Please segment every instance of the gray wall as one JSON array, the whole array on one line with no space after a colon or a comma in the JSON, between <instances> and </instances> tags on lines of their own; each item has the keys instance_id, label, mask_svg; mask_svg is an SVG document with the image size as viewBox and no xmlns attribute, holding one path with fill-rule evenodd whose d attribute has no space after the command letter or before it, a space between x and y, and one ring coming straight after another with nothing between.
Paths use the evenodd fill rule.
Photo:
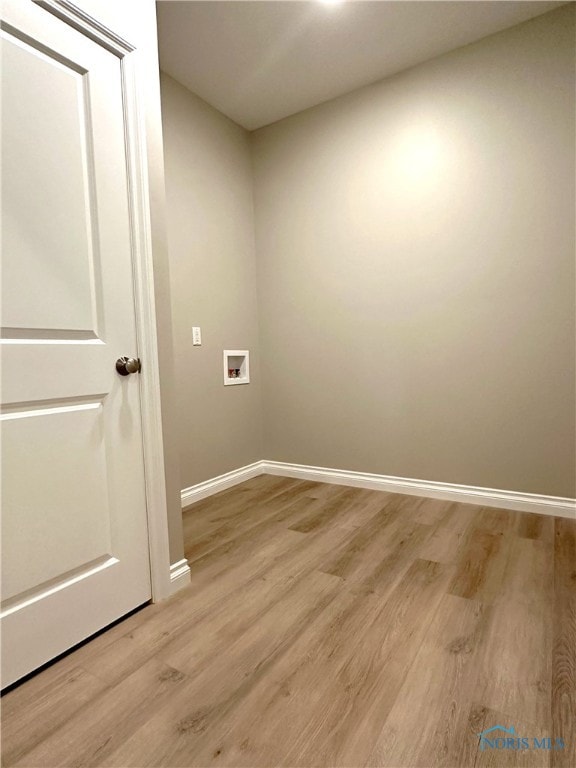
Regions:
<instances>
[{"instance_id":1,"label":"gray wall","mask_svg":"<svg viewBox=\"0 0 576 768\"><path fill-rule=\"evenodd\" d=\"M249 134L163 73L161 78L172 305L178 420L178 441L182 484L184 488L263 458L261 400L253 213L252 175ZM249 385L224 387L222 355L224 349L250 349L251 381ZM192 347L192 326L201 326L203 346Z\"/></svg>"},{"instance_id":2,"label":"gray wall","mask_svg":"<svg viewBox=\"0 0 576 768\"><path fill-rule=\"evenodd\" d=\"M562 496L574 496L575 461L574 174L574 8L566 7L253 133L266 459ZM198 442L200 433L190 431L189 442Z\"/></svg>"}]
</instances>

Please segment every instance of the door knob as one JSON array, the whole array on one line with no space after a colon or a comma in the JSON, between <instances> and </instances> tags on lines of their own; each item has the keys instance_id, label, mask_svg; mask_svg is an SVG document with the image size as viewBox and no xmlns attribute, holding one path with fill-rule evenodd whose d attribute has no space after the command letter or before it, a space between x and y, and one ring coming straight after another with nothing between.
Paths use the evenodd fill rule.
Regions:
<instances>
[{"instance_id":1,"label":"door knob","mask_svg":"<svg viewBox=\"0 0 576 768\"><path fill-rule=\"evenodd\" d=\"M141 368L141 364L139 359L135 358L121 357L116 362L116 370L120 375L125 376L133 373L140 372Z\"/></svg>"}]
</instances>

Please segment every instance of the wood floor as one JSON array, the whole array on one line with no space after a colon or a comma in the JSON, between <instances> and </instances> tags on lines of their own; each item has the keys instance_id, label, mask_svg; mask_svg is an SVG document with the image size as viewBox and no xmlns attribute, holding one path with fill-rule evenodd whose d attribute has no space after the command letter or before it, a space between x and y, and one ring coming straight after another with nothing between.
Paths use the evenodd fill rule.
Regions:
<instances>
[{"instance_id":1,"label":"wood floor","mask_svg":"<svg viewBox=\"0 0 576 768\"><path fill-rule=\"evenodd\" d=\"M265 766L466 768L470 766L576 767L576 525L574 521L309 482L262 476L190 507L183 518L193 585L163 604L146 607L6 694L3 699L3 764L7 766ZM564 739L565 749L479 749L477 733L496 725L514 728L516 738Z\"/></svg>"}]
</instances>

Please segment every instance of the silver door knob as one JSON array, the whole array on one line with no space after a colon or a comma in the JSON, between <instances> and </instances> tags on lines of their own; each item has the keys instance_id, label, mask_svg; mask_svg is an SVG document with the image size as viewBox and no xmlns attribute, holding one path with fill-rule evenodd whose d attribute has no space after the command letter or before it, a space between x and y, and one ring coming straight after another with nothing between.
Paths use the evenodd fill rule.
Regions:
<instances>
[{"instance_id":1,"label":"silver door knob","mask_svg":"<svg viewBox=\"0 0 576 768\"><path fill-rule=\"evenodd\" d=\"M141 364L139 359L135 358L121 357L116 362L116 370L120 375L125 376L133 373L140 372L141 368Z\"/></svg>"}]
</instances>

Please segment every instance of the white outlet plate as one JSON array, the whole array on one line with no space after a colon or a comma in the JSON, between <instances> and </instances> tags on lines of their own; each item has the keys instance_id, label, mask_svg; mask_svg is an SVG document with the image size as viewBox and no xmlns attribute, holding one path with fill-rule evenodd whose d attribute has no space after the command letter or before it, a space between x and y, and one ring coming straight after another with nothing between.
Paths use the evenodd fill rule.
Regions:
<instances>
[{"instance_id":1,"label":"white outlet plate","mask_svg":"<svg viewBox=\"0 0 576 768\"><path fill-rule=\"evenodd\" d=\"M202 344L201 333L201 328L199 327L193 327L192 330L192 334L193 344L194 346L198 346Z\"/></svg>"}]
</instances>

